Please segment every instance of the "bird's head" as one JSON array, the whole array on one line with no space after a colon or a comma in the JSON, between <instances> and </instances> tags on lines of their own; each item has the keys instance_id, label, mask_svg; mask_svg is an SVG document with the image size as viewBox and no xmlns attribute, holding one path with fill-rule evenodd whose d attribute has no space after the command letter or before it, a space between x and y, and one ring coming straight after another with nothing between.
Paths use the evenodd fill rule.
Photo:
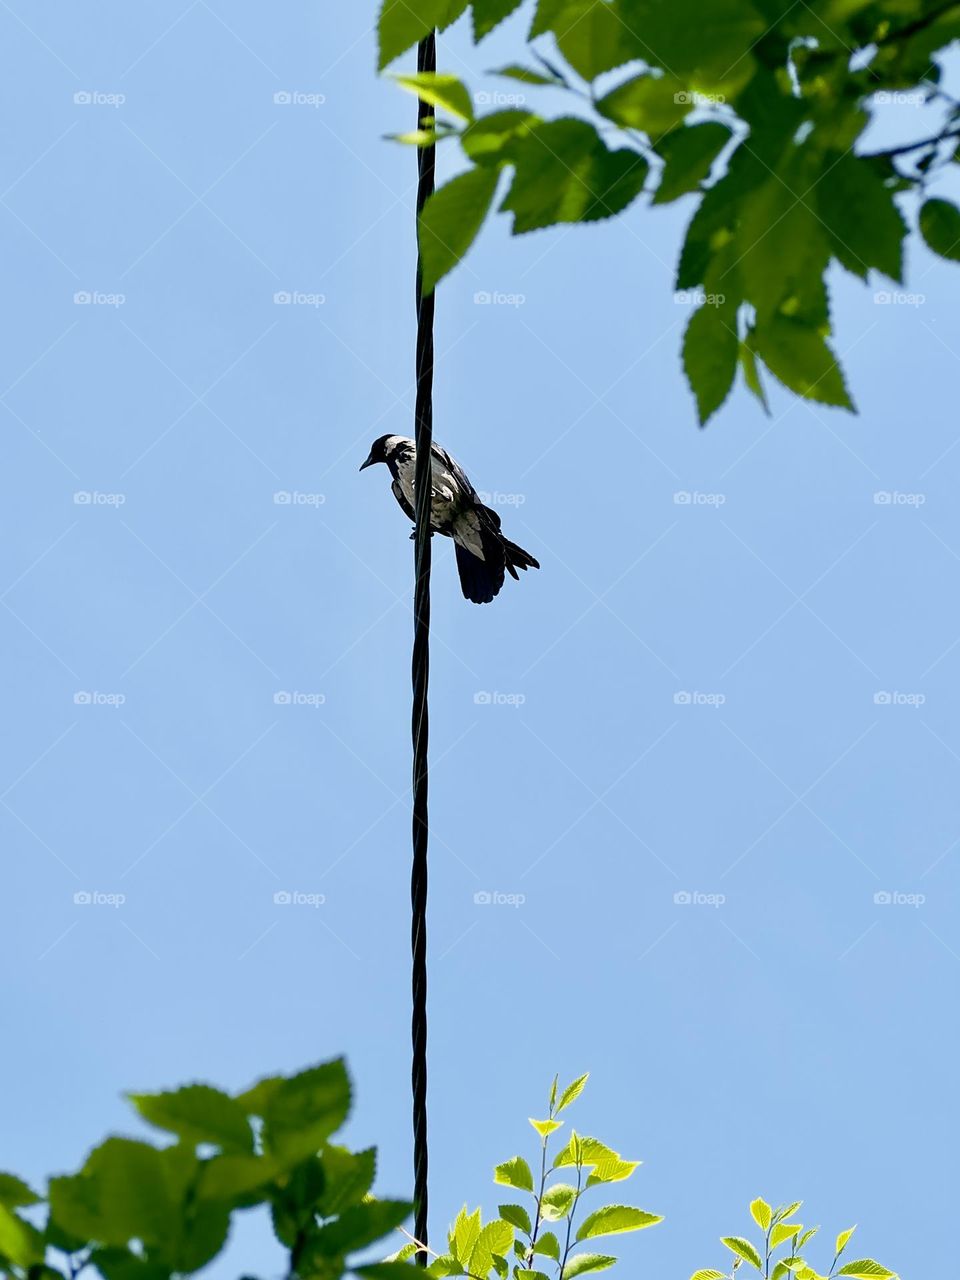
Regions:
<instances>
[{"instance_id":1,"label":"bird's head","mask_svg":"<svg viewBox=\"0 0 960 1280\"><path fill-rule=\"evenodd\" d=\"M377 463L387 463L400 443L408 443L405 438L393 435L384 435L375 440L365 461L360 467L360 471Z\"/></svg>"}]
</instances>

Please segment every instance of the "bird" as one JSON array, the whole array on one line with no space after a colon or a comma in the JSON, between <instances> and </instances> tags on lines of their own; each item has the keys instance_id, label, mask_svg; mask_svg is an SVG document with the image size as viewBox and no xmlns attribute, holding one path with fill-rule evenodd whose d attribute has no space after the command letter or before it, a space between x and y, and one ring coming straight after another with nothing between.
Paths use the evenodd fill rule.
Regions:
<instances>
[{"instance_id":1,"label":"bird","mask_svg":"<svg viewBox=\"0 0 960 1280\"><path fill-rule=\"evenodd\" d=\"M501 517L483 502L464 471L445 449L434 443L431 447L431 531L453 538L462 593L466 600L479 604L491 602L498 594L505 579L505 571L519 581L517 569L540 568L539 561L501 533ZM400 507L410 520L415 520L415 493L416 445L413 439L396 435L384 435L375 440L360 470L384 462L392 477L391 489Z\"/></svg>"}]
</instances>

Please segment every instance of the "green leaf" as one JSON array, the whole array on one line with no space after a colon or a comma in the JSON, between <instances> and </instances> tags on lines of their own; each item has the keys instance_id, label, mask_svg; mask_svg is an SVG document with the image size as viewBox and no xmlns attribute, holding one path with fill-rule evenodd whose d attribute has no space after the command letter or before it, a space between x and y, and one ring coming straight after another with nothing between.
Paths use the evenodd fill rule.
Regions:
<instances>
[{"instance_id":1,"label":"green leaf","mask_svg":"<svg viewBox=\"0 0 960 1280\"><path fill-rule=\"evenodd\" d=\"M489 74L507 78L534 86L556 86L562 83L557 77L546 75L540 71L513 63L498 69L492 70Z\"/></svg>"},{"instance_id":2,"label":"green leaf","mask_svg":"<svg viewBox=\"0 0 960 1280\"><path fill-rule=\"evenodd\" d=\"M415 74L396 75L394 78L397 84L430 105L444 109L464 120L472 120L474 115L473 105L469 92L460 80L453 75L433 72L423 72Z\"/></svg>"},{"instance_id":3,"label":"green leaf","mask_svg":"<svg viewBox=\"0 0 960 1280\"><path fill-rule=\"evenodd\" d=\"M499 1184L511 1186L532 1193L534 1189L533 1177L529 1165L522 1157L518 1156L495 1167L494 1181Z\"/></svg>"},{"instance_id":4,"label":"green leaf","mask_svg":"<svg viewBox=\"0 0 960 1280\"><path fill-rule=\"evenodd\" d=\"M158 1262L148 1260L127 1249L105 1247L94 1249L90 1256L90 1264L96 1268L106 1280L170 1280L170 1267Z\"/></svg>"},{"instance_id":5,"label":"green leaf","mask_svg":"<svg viewBox=\"0 0 960 1280\"><path fill-rule=\"evenodd\" d=\"M856 1229L856 1225L839 1233L836 1239L835 1254L838 1256L843 1252Z\"/></svg>"},{"instance_id":6,"label":"green leaf","mask_svg":"<svg viewBox=\"0 0 960 1280\"><path fill-rule=\"evenodd\" d=\"M694 313L687 327L683 344L683 360L685 372L697 400L700 424L704 425L726 400L735 379L740 351L740 342L737 331L737 307L735 299L717 295L722 301L711 300L711 295Z\"/></svg>"},{"instance_id":7,"label":"green leaf","mask_svg":"<svg viewBox=\"0 0 960 1280\"><path fill-rule=\"evenodd\" d=\"M625 1180L631 1176L639 1166L640 1162L636 1161L626 1161L617 1156L609 1159L597 1160L586 1182L587 1187Z\"/></svg>"},{"instance_id":8,"label":"green leaf","mask_svg":"<svg viewBox=\"0 0 960 1280\"><path fill-rule=\"evenodd\" d=\"M364 1248L380 1239L407 1219L413 1207L407 1201L369 1200L346 1210L335 1220L327 1223L311 1234L303 1259L309 1266L309 1260L314 1258L320 1261Z\"/></svg>"},{"instance_id":9,"label":"green leaf","mask_svg":"<svg viewBox=\"0 0 960 1280\"><path fill-rule=\"evenodd\" d=\"M950 202L939 198L927 199L921 209L919 221L921 233L929 248L942 257L960 262L960 209Z\"/></svg>"},{"instance_id":10,"label":"green leaf","mask_svg":"<svg viewBox=\"0 0 960 1280\"><path fill-rule=\"evenodd\" d=\"M750 1204L750 1211L754 1220L761 1229L765 1231L770 1225L772 1217L772 1207L764 1200L758 1197Z\"/></svg>"},{"instance_id":11,"label":"green leaf","mask_svg":"<svg viewBox=\"0 0 960 1280\"><path fill-rule=\"evenodd\" d=\"M530 36L550 30L554 32L559 50L577 73L589 81L606 71L614 69L633 59L643 56L643 45L618 11L618 7L603 0L540 0Z\"/></svg>"},{"instance_id":12,"label":"green leaf","mask_svg":"<svg viewBox=\"0 0 960 1280\"><path fill-rule=\"evenodd\" d=\"M175 1193L169 1165L158 1150L148 1144L112 1137L92 1152L83 1170L99 1187L102 1234L97 1237L107 1244L124 1244L134 1237L148 1244L163 1244L174 1229L178 1218L179 1198Z\"/></svg>"},{"instance_id":13,"label":"green leaf","mask_svg":"<svg viewBox=\"0 0 960 1280\"><path fill-rule=\"evenodd\" d=\"M652 204L667 203L697 189L709 174L716 158L732 136L731 130L725 125L710 120L699 124L676 129L658 141L656 148L665 163Z\"/></svg>"},{"instance_id":14,"label":"green leaf","mask_svg":"<svg viewBox=\"0 0 960 1280\"><path fill-rule=\"evenodd\" d=\"M778 1262L775 1266L771 1276L771 1280L785 1280L785 1277L789 1276L791 1270L782 1262Z\"/></svg>"},{"instance_id":15,"label":"green leaf","mask_svg":"<svg viewBox=\"0 0 960 1280\"><path fill-rule=\"evenodd\" d=\"M465 1274L463 1263L450 1255L443 1255L432 1260L426 1268L426 1274L435 1277L460 1276Z\"/></svg>"},{"instance_id":16,"label":"green leaf","mask_svg":"<svg viewBox=\"0 0 960 1280\"><path fill-rule=\"evenodd\" d=\"M502 165L508 160L510 145L514 138L526 131L533 124L541 123L538 117L527 111L516 109L508 109L483 116L467 127L460 136L461 144L466 155L477 165Z\"/></svg>"},{"instance_id":17,"label":"green leaf","mask_svg":"<svg viewBox=\"0 0 960 1280\"><path fill-rule=\"evenodd\" d=\"M577 1242L598 1236L639 1230L657 1224L663 1220L661 1216L650 1214L634 1207L619 1205L610 1205L600 1209L589 1215L581 1225L576 1235Z\"/></svg>"},{"instance_id":18,"label":"green leaf","mask_svg":"<svg viewBox=\"0 0 960 1280\"><path fill-rule=\"evenodd\" d=\"M551 1087L549 1098L549 1106L552 1113L555 1106L557 1095L559 1076L555 1074Z\"/></svg>"},{"instance_id":19,"label":"green leaf","mask_svg":"<svg viewBox=\"0 0 960 1280\"><path fill-rule=\"evenodd\" d=\"M596 103L597 110L607 118L624 127L643 131L654 141L678 126L691 109L693 96L684 90L683 83L673 77L644 73L625 82L607 94Z\"/></svg>"},{"instance_id":20,"label":"green leaf","mask_svg":"<svg viewBox=\"0 0 960 1280\"><path fill-rule=\"evenodd\" d=\"M512 13L518 8L523 0L473 0L472 8L473 14L474 42L478 42L493 30Z\"/></svg>"},{"instance_id":21,"label":"green leaf","mask_svg":"<svg viewBox=\"0 0 960 1280\"><path fill-rule=\"evenodd\" d=\"M264 1186L277 1176L282 1167L275 1161L265 1157L227 1154L215 1157L203 1165L197 1190L199 1198L207 1200L220 1200L231 1201L245 1197L257 1188Z\"/></svg>"},{"instance_id":22,"label":"green leaf","mask_svg":"<svg viewBox=\"0 0 960 1280\"><path fill-rule=\"evenodd\" d=\"M564 1280L571 1280L578 1275L606 1269L615 1264L617 1260L614 1256L587 1253L573 1256L568 1262L563 1271Z\"/></svg>"},{"instance_id":23,"label":"green leaf","mask_svg":"<svg viewBox=\"0 0 960 1280\"><path fill-rule=\"evenodd\" d=\"M555 1185L544 1192L540 1200L540 1208L542 1217L548 1221L554 1222L565 1218L570 1211L577 1198L577 1191L575 1187L561 1183Z\"/></svg>"},{"instance_id":24,"label":"green leaf","mask_svg":"<svg viewBox=\"0 0 960 1280\"><path fill-rule=\"evenodd\" d=\"M699 0L621 0L616 4L617 18L631 31L640 33L638 56L650 64L656 64L701 91L720 90L730 98L752 78L756 65L751 49L768 28L768 23L748 0L711 0L708 5Z\"/></svg>"},{"instance_id":25,"label":"green leaf","mask_svg":"<svg viewBox=\"0 0 960 1280\"><path fill-rule=\"evenodd\" d=\"M79 1175L52 1178L49 1183L48 1197L50 1205L51 1221L48 1225L48 1236L52 1228L84 1242L97 1239L100 1228L99 1188L93 1179Z\"/></svg>"},{"instance_id":26,"label":"green leaf","mask_svg":"<svg viewBox=\"0 0 960 1280\"><path fill-rule=\"evenodd\" d=\"M443 127L436 127L411 130L403 133L383 134L384 140L421 148L435 145L448 138L461 136L457 130Z\"/></svg>"},{"instance_id":27,"label":"green leaf","mask_svg":"<svg viewBox=\"0 0 960 1280\"><path fill-rule=\"evenodd\" d=\"M544 1273L537 1271L517 1268L515 1271L516 1280L550 1280Z\"/></svg>"},{"instance_id":28,"label":"green leaf","mask_svg":"<svg viewBox=\"0 0 960 1280\"><path fill-rule=\"evenodd\" d=\"M711 1269L700 1269L692 1275L691 1280L726 1280L724 1273Z\"/></svg>"},{"instance_id":29,"label":"green leaf","mask_svg":"<svg viewBox=\"0 0 960 1280\"><path fill-rule=\"evenodd\" d=\"M723 1237L722 1241L729 1249L741 1258L750 1263L759 1271L763 1270L762 1262L759 1254L753 1245L746 1238L736 1237Z\"/></svg>"},{"instance_id":30,"label":"green leaf","mask_svg":"<svg viewBox=\"0 0 960 1280\"><path fill-rule=\"evenodd\" d=\"M364 1280L409 1280L418 1272L409 1263L393 1259L381 1262L351 1267L354 1274L364 1277Z\"/></svg>"},{"instance_id":31,"label":"green leaf","mask_svg":"<svg viewBox=\"0 0 960 1280\"><path fill-rule=\"evenodd\" d=\"M555 1261L559 1262L560 1258L560 1248L559 1241L556 1235L552 1232L547 1231L542 1233L538 1238L534 1246L534 1253L543 1255L550 1258Z\"/></svg>"},{"instance_id":32,"label":"green leaf","mask_svg":"<svg viewBox=\"0 0 960 1280\"><path fill-rule=\"evenodd\" d=\"M501 1219L494 1219L482 1228L473 1249L466 1269L472 1275L486 1277L493 1265L494 1254L503 1255L508 1252L514 1241L514 1229L509 1223Z\"/></svg>"},{"instance_id":33,"label":"green leaf","mask_svg":"<svg viewBox=\"0 0 960 1280\"><path fill-rule=\"evenodd\" d=\"M819 1227L812 1227L803 1232L798 1241L798 1249L802 1248L807 1242L817 1234Z\"/></svg>"},{"instance_id":34,"label":"green leaf","mask_svg":"<svg viewBox=\"0 0 960 1280\"><path fill-rule=\"evenodd\" d=\"M226 1205L218 1204L198 1205L182 1222L180 1233L170 1254L174 1270L179 1273L190 1273L199 1270L220 1253L228 1235L230 1223L230 1210Z\"/></svg>"},{"instance_id":35,"label":"green leaf","mask_svg":"<svg viewBox=\"0 0 960 1280\"><path fill-rule=\"evenodd\" d=\"M314 1154L348 1116L351 1099L350 1082L343 1061L338 1059L307 1070L289 1078L268 1089L263 1111L264 1123L263 1139L266 1153L294 1162Z\"/></svg>"},{"instance_id":36,"label":"green leaf","mask_svg":"<svg viewBox=\"0 0 960 1280\"><path fill-rule=\"evenodd\" d=\"M760 403L765 413L770 417L770 408L765 389L761 380L757 359L753 346L753 332L752 327L740 345L739 352L740 364L747 387ZM774 1233L780 1229L779 1226L774 1228Z\"/></svg>"},{"instance_id":37,"label":"green leaf","mask_svg":"<svg viewBox=\"0 0 960 1280\"><path fill-rule=\"evenodd\" d=\"M175 1091L156 1094L129 1094L129 1099L143 1118L157 1128L170 1132L191 1143L211 1143L228 1151L253 1152L253 1133L243 1107L227 1094L209 1086L197 1084L183 1087Z\"/></svg>"},{"instance_id":38,"label":"green leaf","mask_svg":"<svg viewBox=\"0 0 960 1280\"><path fill-rule=\"evenodd\" d=\"M679 261L676 285L677 290L694 288L703 282L715 254L728 250L734 241L745 191L749 190L750 166L745 167L740 158L744 153L742 148L734 153L727 174L706 192L688 227Z\"/></svg>"},{"instance_id":39,"label":"green leaf","mask_svg":"<svg viewBox=\"0 0 960 1280\"><path fill-rule=\"evenodd\" d=\"M27 1268L34 1264L43 1264L45 1250L43 1238L40 1232L29 1223L20 1218L13 1210L4 1205L0 1205L0 1254L17 1266Z\"/></svg>"},{"instance_id":40,"label":"green leaf","mask_svg":"<svg viewBox=\"0 0 960 1280\"><path fill-rule=\"evenodd\" d=\"M819 320L818 306L811 305L811 287L822 289L820 282L829 261L830 250L822 224L811 206L812 201L802 198L803 178L791 169L785 168L754 190L744 199L737 233L738 267L744 295L754 306L761 319L777 311Z\"/></svg>"},{"instance_id":41,"label":"green leaf","mask_svg":"<svg viewBox=\"0 0 960 1280\"><path fill-rule=\"evenodd\" d=\"M770 1239L772 1248L775 1248L788 1239L799 1234L802 1230L802 1224L778 1223L773 1228Z\"/></svg>"},{"instance_id":42,"label":"green leaf","mask_svg":"<svg viewBox=\"0 0 960 1280\"><path fill-rule=\"evenodd\" d=\"M448 1236L448 1244L451 1254L459 1261L465 1264L474 1248L481 1229L481 1212L479 1208L472 1214L467 1213L466 1205L463 1205Z\"/></svg>"},{"instance_id":43,"label":"green leaf","mask_svg":"<svg viewBox=\"0 0 960 1280\"><path fill-rule=\"evenodd\" d=\"M354 1205L359 1204L372 1187L376 1175L377 1153L374 1147L354 1154L342 1147L327 1145L322 1152L322 1165L325 1181L318 1207L322 1217L330 1217Z\"/></svg>"},{"instance_id":44,"label":"green leaf","mask_svg":"<svg viewBox=\"0 0 960 1280\"><path fill-rule=\"evenodd\" d=\"M500 174L496 168L476 167L456 177L437 190L427 201L420 218L419 236L423 265L423 289L428 295L443 277L460 262L480 230L495 193Z\"/></svg>"},{"instance_id":45,"label":"green leaf","mask_svg":"<svg viewBox=\"0 0 960 1280\"><path fill-rule=\"evenodd\" d=\"M514 213L513 235L563 222L588 222L606 218L622 211L640 194L648 171L647 161L631 150L608 151L594 128L582 120L564 118L535 125L512 142L510 157L516 167L513 182L501 209Z\"/></svg>"},{"instance_id":46,"label":"green leaf","mask_svg":"<svg viewBox=\"0 0 960 1280\"><path fill-rule=\"evenodd\" d=\"M896 1275L872 1259L863 1259L847 1263L837 1271L836 1275L848 1276L856 1280L893 1280Z\"/></svg>"},{"instance_id":47,"label":"green leaf","mask_svg":"<svg viewBox=\"0 0 960 1280\"><path fill-rule=\"evenodd\" d=\"M589 1073L584 1073L564 1089L561 1094L555 1110L557 1115L561 1112L580 1096L584 1088L589 1077Z\"/></svg>"},{"instance_id":48,"label":"green leaf","mask_svg":"<svg viewBox=\"0 0 960 1280\"><path fill-rule=\"evenodd\" d=\"M383 69L397 57L430 33L434 28L442 30L449 25L466 10L468 0L417 0L416 5L404 0L384 0L378 22L379 70Z\"/></svg>"},{"instance_id":49,"label":"green leaf","mask_svg":"<svg viewBox=\"0 0 960 1280\"><path fill-rule=\"evenodd\" d=\"M908 229L894 201L892 192L885 186L876 169L867 162L849 153L838 161L832 153L826 153L823 176L816 184L816 207L827 228L831 250L844 267L862 278L866 278L869 268L875 268L899 283L903 275L902 243Z\"/></svg>"},{"instance_id":50,"label":"green leaf","mask_svg":"<svg viewBox=\"0 0 960 1280\"><path fill-rule=\"evenodd\" d=\"M576 1165L579 1160L582 1165L593 1169L587 1180L587 1187L600 1184L624 1180L632 1175L641 1162L624 1160L613 1150L595 1138L583 1137L574 1133L565 1147L555 1158L554 1168Z\"/></svg>"},{"instance_id":51,"label":"green leaf","mask_svg":"<svg viewBox=\"0 0 960 1280\"><path fill-rule=\"evenodd\" d=\"M8 1173L0 1173L0 1204L12 1208L27 1206L41 1202L41 1197L34 1193L28 1185L16 1176Z\"/></svg>"},{"instance_id":52,"label":"green leaf","mask_svg":"<svg viewBox=\"0 0 960 1280\"><path fill-rule=\"evenodd\" d=\"M528 1213L522 1206L511 1204L500 1204L497 1209L501 1218L525 1232L529 1236L532 1232L532 1224Z\"/></svg>"},{"instance_id":53,"label":"green leaf","mask_svg":"<svg viewBox=\"0 0 960 1280\"><path fill-rule=\"evenodd\" d=\"M85 1241L94 1240L106 1245L124 1246L133 1238L169 1252L172 1269L185 1270L176 1251L181 1244L188 1251L192 1242L184 1235L183 1204L200 1165L190 1147L182 1144L160 1150L144 1143L112 1137L92 1151L79 1175L50 1180L51 1221L60 1229ZM205 1233L209 1222L223 1223L225 1211L221 1206L209 1205L198 1208L198 1232Z\"/></svg>"},{"instance_id":54,"label":"green leaf","mask_svg":"<svg viewBox=\"0 0 960 1280\"><path fill-rule=\"evenodd\" d=\"M776 1221L781 1221L792 1216L798 1209L802 1207L802 1201L797 1201L785 1207L777 1209L775 1216Z\"/></svg>"},{"instance_id":55,"label":"green leaf","mask_svg":"<svg viewBox=\"0 0 960 1280\"><path fill-rule=\"evenodd\" d=\"M557 1130L562 1127L563 1122L552 1120L541 1121L530 1118L529 1122L539 1135L543 1138L548 1137Z\"/></svg>"},{"instance_id":56,"label":"green leaf","mask_svg":"<svg viewBox=\"0 0 960 1280\"><path fill-rule=\"evenodd\" d=\"M831 349L820 332L789 319L776 316L757 327L754 342L755 350L774 375L788 388L804 398L856 411L847 390L841 370Z\"/></svg>"}]
</instances>

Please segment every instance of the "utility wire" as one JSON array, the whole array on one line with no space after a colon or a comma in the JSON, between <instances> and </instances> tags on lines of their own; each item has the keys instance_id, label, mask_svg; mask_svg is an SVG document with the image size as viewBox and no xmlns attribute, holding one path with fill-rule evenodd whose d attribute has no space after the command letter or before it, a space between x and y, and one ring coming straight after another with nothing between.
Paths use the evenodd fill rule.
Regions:
<instances>
[{"instance_id":1,"label":"utility wire","mask_svg":"<svg viewBox=\"0 0 960 1280\"><path fill-rule=\"evenodd\" d=\"M415 437L416 445L415 495L415 622L412 665L413 815L412 832L413 854L411 881L412 927L412 1081L414 1164L415 1233L418 1242L428 1245L427 1034L427 943L426 922L428 887L428 705L431 539L431 465L434 352L434 295L423 296L423 267L419 244L419 216L435 187L435 147L418 147L416 312L417 316ZM418 45L418 72L436 72L436 38L433 32ZM435 109L421 99L418 104L418 128L428 128ZM429 1256L424 1248L415 1255L419 1266L427 1266Z\"/></svg>"}]
</instances>

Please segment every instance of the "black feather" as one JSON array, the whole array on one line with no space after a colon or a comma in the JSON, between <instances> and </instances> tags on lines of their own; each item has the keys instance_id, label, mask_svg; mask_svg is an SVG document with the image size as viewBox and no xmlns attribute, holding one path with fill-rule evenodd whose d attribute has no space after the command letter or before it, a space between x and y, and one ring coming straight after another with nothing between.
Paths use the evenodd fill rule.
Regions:
<instances>
[{"instance_id":1,"label":"black feather","mask_svg":"<svg viewBox=\"0 0 960 1280\"><path fill-rule=\"evenodd\" d=\"M499 591L503 581L503 570L502 563L499 572L499 581L496 573L488 563L457 543L456 548L456 556L462 591L465 598L471 602L479 604L491 602Z\"/></svg>"}]
</instances>

